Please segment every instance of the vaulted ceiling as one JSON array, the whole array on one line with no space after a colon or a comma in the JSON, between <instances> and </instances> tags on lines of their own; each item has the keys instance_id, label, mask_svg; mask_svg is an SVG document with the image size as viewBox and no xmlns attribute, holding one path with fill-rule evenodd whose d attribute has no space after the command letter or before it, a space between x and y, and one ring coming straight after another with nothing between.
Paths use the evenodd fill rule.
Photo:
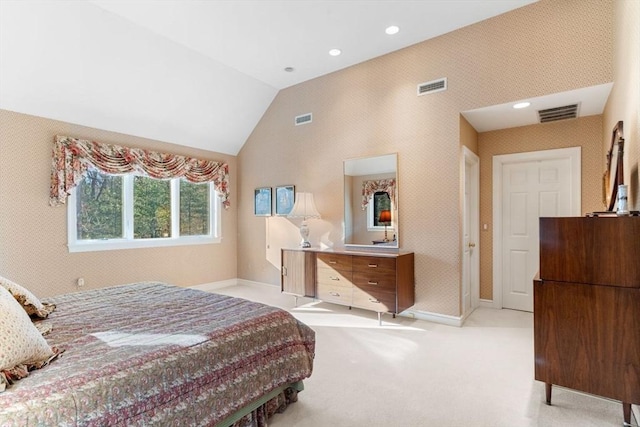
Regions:
<instances>
[{"instance_id":1,"label":"vaulted ceiling","mask_svg":"<svg viewBox=\"0 0 640 427\"><path fill-rule=\"evenodd\" d=\"M501 0L479 1L451 0L367 0L322 1L250 0L231 1L217 0L1 0L0 5L0 108L233 155L237 154L279 90L344 68L532 3L537 0ZM491 128L486 124L491 111L464 112L474 126ZM395 35L385 35L385 28L396 24L401 30ZM331 57L328 53L333 48L341 49L342 55Z\"/></svg>"}]
</instances>

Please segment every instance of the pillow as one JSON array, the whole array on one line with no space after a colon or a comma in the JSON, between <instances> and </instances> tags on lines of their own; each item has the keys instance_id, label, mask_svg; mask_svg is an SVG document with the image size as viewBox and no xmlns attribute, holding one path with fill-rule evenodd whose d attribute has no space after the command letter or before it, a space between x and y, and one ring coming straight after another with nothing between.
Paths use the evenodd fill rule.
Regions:
<instances>
[{"instance_id":1,"label":"pillow","mask_svg":"<svg viewBox=\"0 0 640 427\"><path fill-rule=\"evenodd\" d=\"M52 349L35 326L23 308L5 288L0 286L0 391L4 390L13 380L22 378L28 375L29 370L43 367L59 353L56 349Z\"/></svg>"},{"instance_id":2,"label":"pillow","mask_svg":"<svg viewBox=\"0 0 640 427\"><path fill-rule=\"evenodd\" d=\"M49 314L55 310L55 305L51 304L44 304L34 295L30 291L14 282L1 276L0 277L0 287L3 287L10 292L13 296L23 307L29 315L34 315L41 318L46 318Z\"/></svg>"}]
</instances>

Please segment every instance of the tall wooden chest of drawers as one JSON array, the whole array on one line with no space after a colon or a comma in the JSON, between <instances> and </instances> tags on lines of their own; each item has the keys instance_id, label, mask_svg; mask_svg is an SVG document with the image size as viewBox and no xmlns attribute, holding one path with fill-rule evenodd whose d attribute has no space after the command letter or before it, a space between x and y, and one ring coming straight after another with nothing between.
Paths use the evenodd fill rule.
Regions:
<instances>
[{"instance_id":1,"label":"tall wooden chest of drawers","mask_svg":"<svg viewBox=\"0 0 640 427\"><path fill-rule=\"evenodd\" d=\"M540 218L540 276L534 282L534 329L535 379L546 383L547 403L551 404L551 388L554 384L622 401L624 421L630 423L631 404L640 404L640 216L608 218Z\"/></svg>"}]
</instances>

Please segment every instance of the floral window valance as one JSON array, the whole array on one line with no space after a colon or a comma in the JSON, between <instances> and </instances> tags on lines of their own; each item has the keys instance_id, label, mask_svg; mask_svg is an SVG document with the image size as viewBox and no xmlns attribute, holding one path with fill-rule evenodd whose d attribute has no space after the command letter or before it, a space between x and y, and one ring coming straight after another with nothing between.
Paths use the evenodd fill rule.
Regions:
<instances>
[{"instance_id":1,"label":"floral window valance","mask_svg":"<svg viewBox=\"0 0 640 427\"><path fill-rule=\"evenodd\" d=\"M363 182L362 195L362 209L365 210L367 206L373 195L377 192L387 192L394 207L396 206L396 180L392 178L393 179L368 180Z\"/></svg>"},{"instance_id":2,"label":"floral window valance","mask_svg":"<svg viewBox=\"0 0 640 427\"><path fill-rule=\"evenodd\" d=\"M50 192L50 206L64 205L72 189L78 185L90 165L104 173L119 174L142 173L152 178L163 179L184 178L188 181L194 183L213 182L215 188L221 196L223 205L227 210L229 206L229 172L227 163L204 160L172 154L167 154L136 148L105 144L93 141L83 140L62 136L56 136L53 149L53 153Z\"/></svg>"}]
</instances>

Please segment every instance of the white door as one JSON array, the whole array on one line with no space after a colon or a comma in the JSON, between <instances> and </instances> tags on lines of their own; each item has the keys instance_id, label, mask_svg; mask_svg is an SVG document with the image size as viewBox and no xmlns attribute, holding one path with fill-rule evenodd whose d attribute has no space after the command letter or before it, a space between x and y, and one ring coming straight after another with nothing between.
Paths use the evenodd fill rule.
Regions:
<instances>
[{"instance_id":1,"label":"white door","mask_svg":"<svg viewBox=\"0 0 640 427\"><path fill-rule=\"evenodd\" d=\"M580 214L580 180L575 184L575 174L580 172L578 147L577 160L565 152L553 153L563 150L550 150L541 156L536 153L526 153L510 159L502 155L501 172L501 203L499 207L502 221L496 224L496 228L500 228L500 251L493 252L501 259L498 277L501 281L502 307L533 312L533 280L539 268L539 217L575 216Z\"/></svg>"},{"instance_id":2,"label":"white door","mask_svg":"<svg viewBox=\"0 0 640 427\"><path fill-rule=\"evenodd\" d=\"M463 225L462 254L463 252L462 273L461 310L463 316L470 314L473 309L477 305L479 297L479 245L478 247L479 211L478 201L479 195L479 157L465 147L463 147L463 159L464 184L463 193L464 197L463 202Z\"/></svg>"}]
</instances>

